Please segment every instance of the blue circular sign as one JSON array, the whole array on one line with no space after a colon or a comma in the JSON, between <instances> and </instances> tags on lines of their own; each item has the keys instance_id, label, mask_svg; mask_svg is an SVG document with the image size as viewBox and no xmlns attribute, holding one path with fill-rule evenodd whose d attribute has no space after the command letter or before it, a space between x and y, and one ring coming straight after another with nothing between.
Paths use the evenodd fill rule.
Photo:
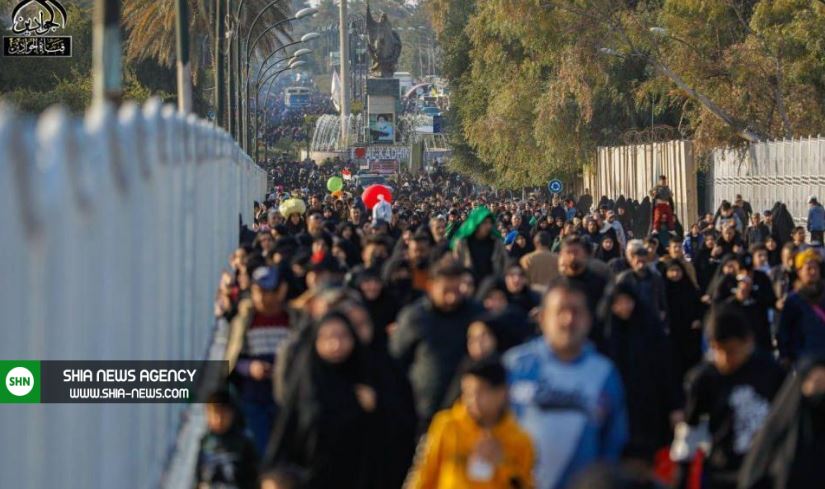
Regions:
<instances>
[{"instance_id":1,"label":"blue circular sign","mask_svg":"<svg viewBox=\"0 0 825 489\"><path fill-rule=\"evenodd\" d=\"M561 193L563 189L563 185L561 181L557 179L552 179L548 184L548 190L552 193Z\"/></svg>"}]
</instances>

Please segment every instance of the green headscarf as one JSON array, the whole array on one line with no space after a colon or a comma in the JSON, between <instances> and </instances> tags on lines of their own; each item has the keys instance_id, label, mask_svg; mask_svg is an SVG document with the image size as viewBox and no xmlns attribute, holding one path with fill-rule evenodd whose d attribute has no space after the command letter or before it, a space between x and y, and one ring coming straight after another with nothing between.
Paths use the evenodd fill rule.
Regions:
<instances>
[{"instance_id":1,"label":"green headscarf","mask_svg":"<svg viewBox=\"0 0 825 489\"><path fill-rule=\"evenodd\" d=\"M472 210L464 222L454 235L451 241L451 248L454 249L458 241L473 236L480 224L489 217L494 220L494 217L491 211L485 206L481 206ZM500 239L501 235L494 226L490 234L495 238Z\"/></svg>"}]
</instances>

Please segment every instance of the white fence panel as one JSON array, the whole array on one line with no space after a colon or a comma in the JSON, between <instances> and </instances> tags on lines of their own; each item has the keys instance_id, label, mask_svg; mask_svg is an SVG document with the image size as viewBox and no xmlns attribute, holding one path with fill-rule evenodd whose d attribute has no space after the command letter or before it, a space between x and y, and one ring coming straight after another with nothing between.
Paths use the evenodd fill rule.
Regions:
<instances>
[{"instance_id":1,"label":"white fence panel","mask_svg":"<svg viewBox=\"0 0 825 489\"><path fill-rule=\"evenodd\" d=\"M0 358L46 360L193 360L202 358L213 328L212 301L220 272L238 239L239 215L250 224L253 200L264 198L267 175L245 156L226 133L194 118L185 119L155 100L142 107L126 104L117 111L102 106L91 109L85 118L76 118L55 107L36 120L0 106L0 304L3 339L0 343ZM4 405L0 412L4 444L0 444L0 487L18 488L69 487L159 487L164 464L178 438L178 429L187 406L168 404L86 404L82 405Z\"/></svg>"},{"instance_id":2,"label":"white fence panel","mask_svg":"<svg viewBox=\"0 0 825 489\"><path fill-rule=\"evenodd\" d=\"M808 138L797 140L769 141L753 144L744 150L723 149L714 151L713 155L707 204L709 208L717 208L723 199L731 201L738 194L751 203L755 211L760 212L773 207L776 202L784 202L798 224L804 224L807 219L808 206L807 202L809 195L825 198L825 138Z\"/></svg>"}]
</instances>

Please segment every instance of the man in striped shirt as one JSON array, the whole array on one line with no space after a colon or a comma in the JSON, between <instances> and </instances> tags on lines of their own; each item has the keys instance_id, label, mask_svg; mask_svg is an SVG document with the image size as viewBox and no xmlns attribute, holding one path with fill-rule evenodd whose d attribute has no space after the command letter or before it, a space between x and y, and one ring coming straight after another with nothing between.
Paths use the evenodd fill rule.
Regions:
<instances>
[{"instance_id":1,"label":"man in striped shirt","mask_svg":"<svg viewBox=\"0 0 825 489\"><path fill-rule=\"evenodd\" d=\"M278 345L289 335L289 318L285 302L287 285L278 269L274 267L260 267L252 273L251 297L239 303L237 315L232 322L229 343L227 347L227 356L234 381L239 391L242 409L249 428L252 432L259 453L263 453L266 447L276 413L276 407L272 393L272 370Z\"/></svg>"}]
</instances>

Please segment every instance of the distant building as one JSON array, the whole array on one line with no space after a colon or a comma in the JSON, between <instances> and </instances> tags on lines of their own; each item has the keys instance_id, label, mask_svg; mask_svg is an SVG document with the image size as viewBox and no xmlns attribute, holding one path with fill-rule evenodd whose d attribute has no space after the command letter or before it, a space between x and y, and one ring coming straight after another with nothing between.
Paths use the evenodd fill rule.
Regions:
<instances>
[{"instance_id":1,"label":"distant building","mask_svg":"<svg viewBox=\"0 0 825 489\"><path fill-rule=\"evenodd\" d=\"M414 77L408 72L395 72L393 77L399 80L399 97L403 97L406 92L415 85Z\"/></svg>"}]
</instances>

